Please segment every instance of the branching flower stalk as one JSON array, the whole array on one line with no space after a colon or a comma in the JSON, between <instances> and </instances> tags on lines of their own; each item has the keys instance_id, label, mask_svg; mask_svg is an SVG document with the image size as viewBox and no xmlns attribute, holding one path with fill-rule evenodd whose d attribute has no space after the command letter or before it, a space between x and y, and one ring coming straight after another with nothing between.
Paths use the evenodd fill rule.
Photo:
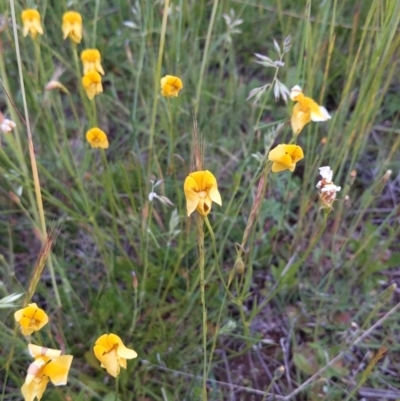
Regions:
<instances>
[{"instance_id":1,"label":"branching flower stalk","mask_svg":"<svg viewBox=\"0 0 400 401\"><path fill-rule=\"evenodd\" d=\"M278 80L279 69L284 66L283 59L284 55L290 51L291 45L291 37L290 35L285 38L283 45L283 49L281 49L278 43L274 40L274 47L279 56L279 60L274 61L270 58L261 54L255 54L258 59L256 62L261 65L268 68L269 67L275 68L274 76L271 82L250 91L247 100L248 100L254 97L254 103L257 103L265 93L264 99L260 107L260 110L254 126L254 131L257 130L266 104L269 97L269 94L272 88L274 88L274 96L277 101L281 96L286 103L289 91L285 85Z\"/></svg>"},{"instance_id":2,"label":"branching flower stalk","mask_svg":"<svg viewBox=\"0 0 400 401\"><path fill-rule=\"evenodd\" d=\"M267 164L264 169L259 181L256 194L244 232L240 246L237 247L238 250L235 263L234 268L231 273L228 282L228 287L233 279L234 275L239 272L239 266L242 273L244 269L244 262L242 256L248 239L250 235L254 230L257 219L261 206L262 202L264 198L270 169L270 164ZM243 309L243 304L241 299L237 299L237 304L240 310L240 314L245 332L245 336L250 336L249 327L248 322L246 322L245 315ZM239 297L242 298L243 296Z\"/></svg>"}]
</instances>

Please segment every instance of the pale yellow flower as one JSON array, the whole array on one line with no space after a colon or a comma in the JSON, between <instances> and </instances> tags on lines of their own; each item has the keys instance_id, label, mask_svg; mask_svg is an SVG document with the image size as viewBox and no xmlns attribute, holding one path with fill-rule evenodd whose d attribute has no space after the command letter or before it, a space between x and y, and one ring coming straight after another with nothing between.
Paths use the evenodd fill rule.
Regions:
<instances>
[{"instance_id":1,"label":"pale yellow flower","mask_svg":"<svg viewBox=\"0 0 400 401\"><path fill-rule=\"evenodd\" d=\"M90 100L94 98L97 95L103 92L102 82L102 78L100 74L98 72L94 71L88 71L82 78L82 84L86 92L88 97Z\"/></svg>"},{"instance_id":2,"label":"pale yellow flower","mask_svg":"<svg viewBox=\"0 0 400 401\"><path fill-rule=\"evenodd\" d=\"M126 369L127 365L127 359L132 359L138 356L136 352L132 349L127 348L123 343L120 337L111 333L109 334L104 334L98 338L93 349L95 356L101 363L101 367L105 368L111 376L116 377L119 375L121 367Z\"/></svg>"},{"instance_id":3,"label":"pale yellow flower","mask_svg":"<svg viewBox=\"0 0 400 401\"><path fill-rule=\"evenodd\" d=\"M183 85L181 79L175 76L169 75L164 76L166 77L161 78L160 85L161 83L161 95L165 97L177 97L179 92L183 87Z\"/></svg>"},{"instance_id":4,"label":"pale yellow flower","mask_svg":"<svg viewBox=\"0 0 400 401\"><path fill-rule=\"evenodd\" d=\"M25 382L21 388L21 391L25 401L32 401L36 398L40 401L49 381L58 386L66 384L69 371L73 357L72 355L60 355L62 351L39 346L33 344L29 344L28 348L35 361L29 365Z\"/></svg>"},{"instance_id":5,"label":"pale yellow flower","mask_svg":"<svg viewBox=\"0 0 400 401\"><path fill-rule=\"evenodd\" d=\"M43 29L41 23L41 17L39 11L35 9L26 9L21 12L21 17L23 25L23 37L27 36L29 32L34 40L39 32L43 36Z\"/></svg>"},{"instance_id":6,"label":"pale yellow flower","mask_svg":"<svg viewBox=\"0 0 400 401\"><path fill-rule=\"evenodd\" d=\"M63 37L64 41L68 36L74 43L78 44L82 41L82 17L80 13L73 11L68 11L64 13L62 20L62 27Z\"/></svg>"},{"instance_id":7,"label":"pale yellow flower","mask_svg":"<svg viewBox=\"0 0 400 401\"><path fill-rule=\"evenodd\" d=\"M86 135L86 139L92 148L99 148L106 149L110 146L109 145L108 139L106 133L100 129L96 127L93 128L87 131Z\"/></svg>"},{"instance_id":8,"label":"pale yellow flower","mask_svg":"<svg viewBox=\"0 0 400 401\"><path fill-rule=\"evenodd\" d=\"M201 215L205 216L209 214L213 202L214 202L221 206L222 202L218 188L216 179L212 173L207 170L203 171L197 171L192 173L185 179L184 186L184 190L187 206L187 215L190 216L196 209Z\"/></svg>"},{"instance_id":9,"label":"pale yellow flower","mask_svg":"<svg viewBox=\"0 0 400 401\"><path fill-rule=\"evenodd\" d=\"M34 332L39 330L47 324L49 319L47 315L43 310L38 307L36 303L29 303L28 306L15 312L14 315L15 320L19 323L21 330L22 334L25 336L32 334Z\"/></svg>"},{"instance_id":10,"label":"pale yellow flower","mask_svg":"<svg viewBox=\"0 0 400 401\"><path fill-rule=\"evenodd\" d=\"M306 97L304 95L301 88L297 85L292 88L290 93L290 97L293 101L297 102L293 109L291 120L292 129L294 134L297 135L301 132L305 125L312 121L317 122L321 121L325 121L331 118L331 117L325 107L318 105L312 98Z\"/></svg>"},{"instance_id":11,"label":"pale yellow flower","mask_svg":"<svg viewBox=\"0 0 400 401\"><path fill-rule=\"evenodd\" d=\"M300 146L289 144L280 144L275 148L270 151L268 155L268 159L273 162L272 167L272 172L278 172L286 170L294 171L296 164L299 160L303 159L304 156L302 148Z\"/></svg>"},{"instance_id":12,"label":"pale yellow flower","mask_svg":"<svg viewBox=\"0 0 400 401\"><path fill-rule=\"evenodd\" d=\"M95 49L86 49L82 51L81 56L81 60L83 64L83 68L84 74L88 73L90 71L96 71L101 74L104 75L104 71L101 64L101 56L99 50Z\"/></svg>"}]
</instances>

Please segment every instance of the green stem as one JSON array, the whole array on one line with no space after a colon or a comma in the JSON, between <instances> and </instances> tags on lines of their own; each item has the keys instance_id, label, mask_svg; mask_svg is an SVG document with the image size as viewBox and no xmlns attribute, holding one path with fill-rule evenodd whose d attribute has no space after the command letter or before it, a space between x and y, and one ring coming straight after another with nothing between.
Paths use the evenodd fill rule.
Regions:
<instances>
[{"instance_id":1,"label":"green stem","mask_svg":"<svg viewBox=\"0 0 400 401\"><path fill-rule=\"evenodd\" d=\"M104 167L104 184L105 190L107 195L112 217L112 222L113 234L115 239L119 238L118 232L117 221L117 211L116 213L117 206L114 199L113 192L113 185L112 172L110 171L105 151L104 149L100 149L101 151L101 156ZM113 273L113 264L109 263L108 269L112 269L109 273L110 277Z\"/></svg>"},{"instance_id":2,"label":"green stem","mask_svg":"<svg viewBox=\"0 0 400 401\"><path fill-rule=\"evenodd\" d=\"M207 401L207 390L206 386L207 378L207 350L206 346L207 342L207 313L205 299L205 276L204 272L205 268L205 261L204 238L204 232L203 225L205 219L201 216L197 214L197 232L198 246L199 258L200 280L201 298L202 306L203 328L203 393L202 400Z\"/></svg>"},{"instance_id":3,"label":"green stem","mask_svg":"<svg viewBox=\"0 0 400 401\"><path fill-rule=\"evenodd\" d=\"M137 282L136 273L132 271L133 279L134 301L134 310L131 325L129 331L129 336L131 337L135 328L137 319L138 309L138 299Z\"/></svg>"},{"instance_id":4,"label":"green stem","mask_svg":"<svg viewBox=\"0 0 400 401\"><path fill-rule=\"evenodd\" d=\"M211 238L212 242L213 251L215 256L215 266L217 266L217 271L225 290L231 297L233 299L235 298L233 294L231 293L227 284L226 284L221 271L219 263L219 255L217 250L215 236L212 228L207 216L205 216L204 219Z\"/></svg>"},{"instance_id":5,"label":"green stem","mask_svg":"<svg viewBox=\"0 0 400 401\"><path fill-rule=\"evenodd\" d=\"M211 367L213 355L216 347L216 343L218 338L220 325L221 320L223 311L225 306L227 294L229 293L225 292L223 300L221 304L219 313L216 325L215 331L215 335L214 335L211 349L209 359L209 367L207 373L207 377L208 377Z\"/></svg>"},{"instance_id":6,"label":"green stem","mask_svg":"<svg viewBox=\"0 0 400 401\"><path fill-rule=\"evenodd\" d=\"M212 11L206 39L202 62L200 71L199 78L196 95L195 105L194 112L194 116L197 116L199 108L200 98L204 74L206 66L208 59L209 48L211 40L211 36L214 24L219 1L220 0L213 0L213 7Z\"/></svg>"},{"instance_id":7,"label":"green stem","mask_svg":"<svg viewBox=\"0 0 400 401\"><path fill-rule=\"evenodd\" d=\"M117 376L115 380L115 396L114 401L118 401L119 399L118 395L119 389L119 376Z\"/></svg>"},{"instance_id":8,"label":"green stem","mask_svg":"<svg viewBox=\"0 0 400 401\"><path fill-rule=\"evenodd\" d=\"M99 9L100 4L100 0L96 0L94 18L93 31L93 35L92 40L93 48L96 48L96 41L97 25Z\"/></svg>"},{"instance_id":9,"label":"green stem","mask_svg":"<svg viewBox=\"0 0 400 401\"><path fill-rule=\"evenodd\" d=\"M174 170L173 159L173 155L175 143L174 127L173 122L174 124L174 111L171 99L167 99L167 105L169 121L169 142L168 163L168 169L171 174L172 174Z\"/></svg>"},{"instance_id":10,"label":"green stem","mask_svg":"<svg viewBox=\"0 0 400 401\"><path fill-rule=\"evenodd\" d=\"M158 103L159 99L159 95L161 74L162 61L165 43L165 38L167 25L168 15L170 0L165 0L164 5L163 15L160 38L159 50L157 64L156 69L154 86L153 103L152 113L151 120L149 141L148 158L148 178L150 175L151 165L152 165L154 141L157 110Z\"/></svg>"},{"instance_id":11,"label":"green stem","mask_svg":"<svg viewBox=\"0 0 400 401\"><path fill-rule=\"evenodd\" d=\"M15 43L18 68L24 112L27 129L29 152L35 192L40 224L43 244L46 242L47 236L47 230L40 184L37 165L35 155L31 129L28 110L22 70L22 64L19 46L15 10L14 0L10 0L11 12L13 24L13 31ZM56 301L58 307L61 308L61 301L58 289L54 270L51 259L51 254L48 255L48 266Z\"/></svg>"},{"instance_id":12,"label":"green stem","mask_svg":"<svg viewBox=\"0 0 400 401\"><path fill-rule=\"evenodd\" d=\"M269 97L270 96L268 96L274 84L278 74L279 70L279 69L277 66L275 69L275 73L272 81L268 89L268 90L264 96L264 100L260 108L260 110L258 116L254 125L254 131L258 129L257 128L261 119L265 106ZM280 58L280 61L282 61L282 55Z\"/></svg>"}]
</instances>

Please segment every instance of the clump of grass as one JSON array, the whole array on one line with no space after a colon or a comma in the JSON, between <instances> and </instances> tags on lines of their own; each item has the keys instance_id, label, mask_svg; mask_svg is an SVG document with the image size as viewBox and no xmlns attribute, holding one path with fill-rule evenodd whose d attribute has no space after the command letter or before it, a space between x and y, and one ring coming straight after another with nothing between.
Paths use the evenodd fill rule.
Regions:
<instances>
[{"instance_id":1,"label":"clump of grass","mask_svg":"<svg viewBox=\"0 0 400 401\"><path fill-rule=\"evenodd\" d=\"M383 367L397 360L384 340L396 335L399 305L393 304L393 270L399 257L395 242L398 237L398 121L396 87L400 1L384 2L372 0L362 7L350 1L299 4L281 0L273 7L261 2L194 2L121 2L113 7L101 1L79 3L73 11L58 4L28 4L40 14L40 30L35 10L28 29L19 17L26 5L12 0L0 6L0 112L0 249L2 303L1 360L6 370L0 400L18 397L30 362L39 370L63 356L74 355L66 387L47 386L44 397L55 399L236 399L249 395L266 399L352 399L366 387L383 392L398 383ZM35 302L49 315L49 325L23 339L12 314ZM211 180L198 183L196 211L188 218L186 176L206 169L212 172L223 202L209 214L210 200L218 203ZM32 361L26 357L27 342L50 347L58 354ZM94 352L106 370L101 367L92 350L97 340L111 333L120 339ZM61 20L70 10L83 17L67 22ZM21 305L12 304L8 297L23 292ZM378 351L362 370L365 357L373 347ZM86 59L84 50L101 55L97 62ZM128 353L118 355L119 346Z\"/></svg>"}]
</instances>

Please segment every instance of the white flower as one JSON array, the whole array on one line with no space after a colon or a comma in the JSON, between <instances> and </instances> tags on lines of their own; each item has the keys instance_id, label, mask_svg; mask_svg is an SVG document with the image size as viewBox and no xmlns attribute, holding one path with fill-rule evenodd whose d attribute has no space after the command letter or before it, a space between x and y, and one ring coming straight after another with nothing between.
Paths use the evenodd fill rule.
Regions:
<instances>
[{"instance_id":1,"label":"white flower","mask_svg":"<svg viewBox=\"0 0 400 401\"><path fill-rule=\"evenodd\" d=\"M302 90L300 86L299 85L295 85L291 90L290 92L290 96L291 100L294 100L298 95L302 93Z\"/></svg>"},{"instance_id":2,"label":"white flower","mask_svg":"<svg viewBox=\"0 0 400 401\"><path fill-rule=\"evenodd\" d=\"M12 121L6 118L0 123L0 131L4 133L8 133L12 131L16 126L16 124Z\"/></svg>"},{"instance_id":3,"label":"white flower","mask_svg":"<svg viewBox=\"0 0 400 401\"><path fill-rule=\"evenodd\" d=\"M332 209L332 205L336 197L336 193L340 191L341 187L336 185L332 182L333 172L329 166L319 167L320 174L323 179L319 181L316 186L319 190L319 194L324 208Z\"/></svg>"},{"instance_id":4,"label":"white flower","mask_svg":"<svg viewBox=\"0 0 400 401\"><path fill-rule=\"evenodd\" d=\"M339 192L341 189L341 187L333 184L329 184L325 185L321 188L321 192Z\"/></svg>"},{"instance_id":5,"label":"white flower","mask_svg":"<svg viewBox=\"0 0 400 401\"><path fill-rule=\"evenodd\" d=\"M332 183L332 180L333 172L330 167L331 166L323 166L325 167L320 167L319 169L321 177L325 180L326 183ZM320 188L321 182L321 181L317 184L317 188Z\"/></svg>"}]
</instances>

